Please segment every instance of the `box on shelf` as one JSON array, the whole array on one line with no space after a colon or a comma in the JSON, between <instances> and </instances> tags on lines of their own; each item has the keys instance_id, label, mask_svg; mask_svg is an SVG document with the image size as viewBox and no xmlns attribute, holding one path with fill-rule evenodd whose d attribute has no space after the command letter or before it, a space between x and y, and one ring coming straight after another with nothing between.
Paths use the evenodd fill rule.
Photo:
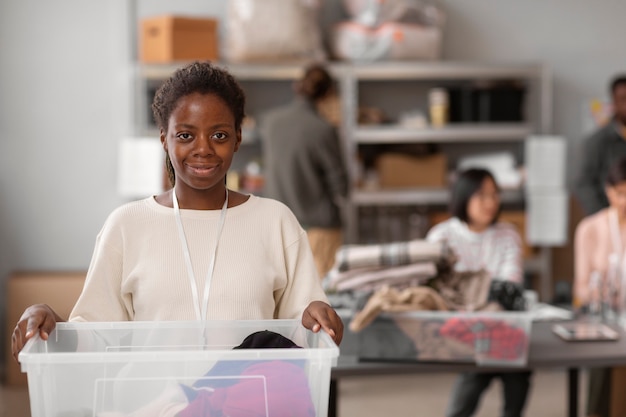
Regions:
<instances>
[{"instance_id":1,"label":"box on shelf","mask_svg":"<svg viewBox=\"0 0 626 417\"><path fill-rule=\"evenodd\" d=\"M315 415L321 417L327 416L331 366L336 365L339 349L325 332L314 333L305 329L298 320L248 320L244 321L115 322L101 323L59 323L46 342L38 338L29 341L20 355L22 368L28 375L32 417L71 415L117 416L124 415L156 415L166 407L175 413L192 411L194 406L209 405L218 407L227 414L232 406L246 407L250 415L282 415L289 411L300 416ZM254 333L266 330L277 333L289 339L301 348L267 348L233 349Z\"/></svg>"},{"instance_id":2,"label":"box on shelf","mask_svg":"<svg viewBox=\"0 0 626 417\"><path fill-rule=\"evenodd\" d=\"M200 60L217 60L219 56L217 26L217 20L210 18L196 18L168 15L149 18L141 20L140 41L139 49L140 53L140 61L146 63L165 63L177 61Z\"/></svg>"},{"instance_id":3,"label":"box on shelf","mask_svg":"<svg viewBox=\"0 0 626 417\"><path fill-rule=\"evenodd\" d=\"M524 143L524 147L526 176L526 186L529 190L554 188L563 189L567 188L566 182L567 158L567 142L565 138L561 136L543 135L534 135L527 138Z\"/></svg>"},{"instance_id":4,"label":"box on shelf","mask_svg":"<svg viewBox=\"0 0 626 417\"><path fill-rule=\"evenodd\" d=\"M347 325L342 342L342 354L355 355L364 360L410 360L436 362L475 362L477 365L523 367L527 361L532 321L530 314L526 312L471 312L418 311L403 313L383 313L364 329L357 333L351 332ZM348 322L352 318L342 314L344 322Z\"/></svg>"},{"instance_id":5,"label":"box on shelf","mask_svg":"<svg viewBox=\"0 0 626 417\"><path fill-rule=\"evenodd\" d=\"M447 187L447 158L445 154L441 153L423 156L414 156L409 154L395 153L384 153L376 158L376 167L378 174L380 187L385 188L422 187Z\"/></svg>"}]
</instances>

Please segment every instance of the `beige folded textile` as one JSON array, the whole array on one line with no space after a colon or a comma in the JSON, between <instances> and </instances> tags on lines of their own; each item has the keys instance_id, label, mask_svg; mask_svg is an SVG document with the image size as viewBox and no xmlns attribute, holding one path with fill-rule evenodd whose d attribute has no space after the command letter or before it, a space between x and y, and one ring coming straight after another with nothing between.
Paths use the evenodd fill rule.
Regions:
<instances>
[{"instance_id":1,"label":"beige folded textile","mask_svg":"<svg viewBox=\"0 0 626 417\"><path fill-rule=\"evenodd\" d=\"M392 287L385 286L373 294L368 300L363 309L355 314L349 325L350 330L357 333L368 325L382 312L400 312L426 310L448 310L446 303L436 291L431 288L423 286L413 287L400 291Z\"/></svg>"}]
</instances>

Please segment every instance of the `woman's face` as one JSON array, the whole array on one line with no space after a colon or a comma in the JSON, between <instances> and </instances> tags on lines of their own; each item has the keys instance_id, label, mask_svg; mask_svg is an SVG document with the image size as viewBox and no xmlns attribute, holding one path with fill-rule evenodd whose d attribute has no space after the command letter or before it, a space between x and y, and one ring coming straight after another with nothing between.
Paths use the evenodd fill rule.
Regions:
<instances>
[{"instance_id":1,"label":"woman's face","mask_svg":"<svg viewBox=\"0 0 626 417\"><path fill-rule=\"evenodd\" d=\"M162 132L161 138L165 151L168 152L176 175L176 187L177 195L182 196L191 191L205 190L217 187L221 193L224 187L224 178L231 164L234 154L238 150L241 140L241 131L236 129L234 116L230 109L218 95L194 93L179 99L169 118L167 132Z\"/></svg>"},{"instance_id":2,"label":"woman's face","mask_svg":"<svg viewBox=\"0 0 626 417\"><path fill-rule=\"evenodd\" d=\"M618 211L618 215L622 218L626 218L626 181L623 181L613 186L607 186L605 190L610 206Z\"/></svg>"},{"instance_id":3,"label":"woman's face","mask_svg":"<svg viewBox=\"0 0 626 417\"><path fill-rule=\"evenodd\" d=\"M481 229L490 226L495 218L500 208L500 195L495 183L491 178L487 177L483 181L480 188L470 197L467 208L468 222L470 225Z\"/></svg>"}]
</instances>

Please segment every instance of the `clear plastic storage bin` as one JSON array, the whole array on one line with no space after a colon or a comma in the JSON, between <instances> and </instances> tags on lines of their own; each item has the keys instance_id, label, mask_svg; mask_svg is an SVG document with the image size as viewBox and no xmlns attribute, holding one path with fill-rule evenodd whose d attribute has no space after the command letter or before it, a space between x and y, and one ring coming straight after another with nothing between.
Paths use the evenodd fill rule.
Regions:
<instances>
[{"instance_id":1,"label":"clear plastic storage bin","mask_svg":"<svg viewBox=\"0 0 626 417\"><path fill-rule=\"evenodd\" d=\"M474 362L479 365L520 367L526 365L533 317L527 312L462 312L421 311L417 312L381 314L369 325L358 333L346 331L342 343L342 353L370 360L414 360L428 362ZM342 313L343 320L348 323L351 318Z\"/></svg>"},{"instance_id":2,"label":"clear plastic storage bin","mask_svg":"<svg viewBox=\"0 0 626 417\"><path fill-rule=\"evenodd\" d=\"M46 342L37 337L28 342L19 356L23 372L27 372L32 417L113 417L222 415L237 416L313 416L322 417L327 416L331 367L336 365L339 349L326 333L313 333L302 327L299 320L269 320L261 321L151 322L59 323ZM289 339L302 348L262 348L236 349L250 334L266 330L277 333Z\"/></svg>"}]
</instances>

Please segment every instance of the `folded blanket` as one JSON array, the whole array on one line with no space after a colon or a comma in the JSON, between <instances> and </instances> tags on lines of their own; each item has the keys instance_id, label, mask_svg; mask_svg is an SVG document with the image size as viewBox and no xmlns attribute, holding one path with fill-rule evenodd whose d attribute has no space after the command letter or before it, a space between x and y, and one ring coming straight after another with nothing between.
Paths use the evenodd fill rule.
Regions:
<instances>
[{"instance_id":1,"label":"folded blanket","mask_svg":"<svg viewBox=\"0 0 626 417\"><path fill-rule=\"evenodd\" d=\"M396 266L425 262L438 262L444 260L451 264L454 263L454 256L445 242L429 242L425 240L413 240L400 242L376 245L377 244L365 245L347 245L343 246L337 251L335 263L333 269L340 272L362 268L370 268Z\"/></svg>"},{"instance_id":2,"label":"folded blanket","mask_svg":"<svg viewBox=\"0 0 626 417\"><path fill-rule=\"evenodd\" d=\"M437 274L437 268L434 262L425 262L394 267L380 268L363 268L346 271L345 272L333 271L329 274L325 283L327 290L336 291L356 290L373 291L378 289L385 285L397 287L411 284L414 286L420 285Z\"/></svg>"}]
</instances>

